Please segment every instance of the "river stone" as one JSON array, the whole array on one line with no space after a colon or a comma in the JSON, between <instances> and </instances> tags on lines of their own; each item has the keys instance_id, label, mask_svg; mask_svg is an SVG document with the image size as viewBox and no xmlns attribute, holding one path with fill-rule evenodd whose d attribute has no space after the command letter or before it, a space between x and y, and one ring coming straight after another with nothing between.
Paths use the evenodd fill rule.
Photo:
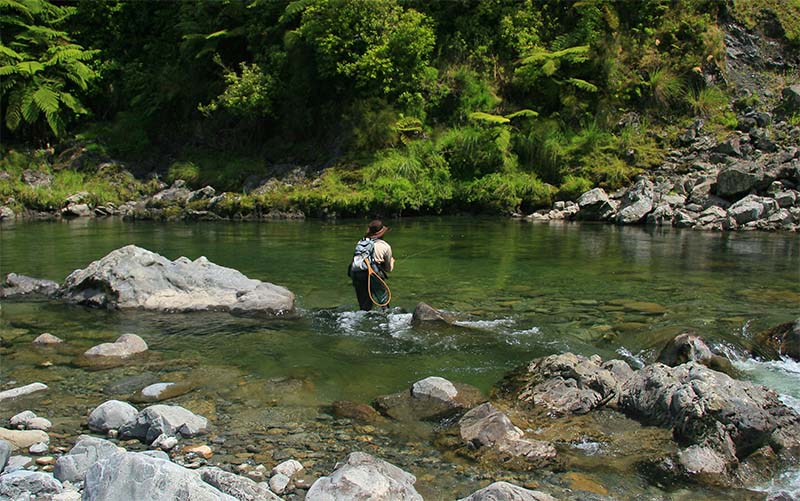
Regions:
<instances>
[{"instance_id":1,"label":"river stone","mask_svg":"<svg viewBox=\"0 0 800 501\"><path fill-rule=\"evenodd\" d=\"M143 373L121 379L108 385L103 388L103 393L114 395L125 395L133 393L145 386L155 383L159 381L158 375L151 373Z\"/></svg>"},{"instance_id":2,"label":"river stone","mask_svg":"<svg viewBox=\"0 0 800 501\"><path fill-rule=\"evenodd\" d=\"M69 204L68 206L61 209L61 213L62 217L68 218L81 217L91 217L94 213L93 209L87 204L83 203L78 204Z\"/></svg>"},{"instance_id":3,"label":"river stone","mask_svg":"<svg viewBox=\"0 0 800 501\"><path fill-rule=\"evenodd\" d=\"M36 295L51 296L57 292L59 285L54 281L38 279L14 273L8 273L5 278L5 282L0 289L0 298L10 298L18 296Z\"/></svg>"},{"instance_id":4,"label":"river stone","mask_svg":"<svg viewBox=\"0 0 800 501\"><path fill-rule=\"evenodd\" d=\"M735 203L728 208L727 212L729 216L734 218L739 225L744 225L770 215L779 209L777 203L774 199L752 195L748 195Z\"/></svg>"},{"instance_id":5,"label":"river stone","mask_svg":"<svg viewBox=\"0 0 800 501\"><path fill-rule=\"evenodd\" d=\"M113 343L105 343L92 347L83 354L88 357L111 357L126 358L131 356L149 350L146 343L140 336L133 334L123 334Z\"/></svg>"},{"instance_id":6,"label":"river stone","mask_svg":"<svg viewBox=\"0 0 800 501\"><path fill-rule=\"evenodd\" d=\"M367 404L349 401L336 401L332 403L332 411L334 416L339 417L353 419L367 423L377 423L384 419L373 407Z\"/></svg>"},{"instance_id":7,"label":"river stone","mask_svg":"<svg viewBox=\"0 0 800 501\"><path fill-rule=\"evenodd\" d=\"M108 400L94 409L90 414L88 420L88 426L90 430L106 433L110 430L117 430L127 423L131 422L136 418L138 411L135 407L126 402L115 400Z\"/></svg>"},{"instance_id":8,"label":"river stone","mask_svg":"<svg viewBox=\"0 0 800 501\"><path fill-rule=\"evenodd\" d=\"M216 467L205 467L198 470L200 476L203 481L224 493L229 495L241 501L279 501L281 499L263 485L245 477L228 472Z\"/></svg>"},{"instance_id":9,"label":"river stone","mask_svg":"<svg viewBox=\"0 0 800 501\"><path fill-rule=\"evenodd\" d=\"M272 469L271 473L272 475L281 474L285 475L291 478L292 477L304 469L303 465L297 460L292 459L283 462L277 465Z\"/></svg>"},{"instance_id":10,"label":"river stone","mask_svg":"<svg viewBox=\"0 0 800 501\"><path fill-rule=\"evenodd\" d=\"M119 308L133 308L169 312L208 311L226 311L238 314L261 314L270 316L293 312L295 297L287 288L248 278L240 272L214 264L202 257L192 261L184 257L171 261L160 255L135 246L130 245L114 251L84 269L75 271L66 278L60 293L68 302L98 307Z\"/></svg>"},{"instance_id":11,"label":"river stone","mask_svg":"<svg viewBox=\"0 0 800 501\"><path fill-rule=\"evenodd\" d=\"M63 343L63 340L49 333L42 333L33 340L33 344L38 345L50 345L59 344Z\"/></svg>"},{"instance_id":12,"label":"river stone","mask_svg":"<svg viewBox=\"0 0 800 501\"><path fill-rule=\"evenodd\" d=\"M5 469L6 465L11 454L12 448L12 444L7 441L3 439L0 439L0 474Z\"/></svg>"},{"instance_id":13,"label":"river stone","mask_svg":"<svg viewBox=\"0 0 800 501\"><path fill-rule=\"evenodd\" d=\"M457 501L555 501L555 498L543 492L526 489L507 482L495 482L486 487L475 492L466 498L462 498Z\"/></svg>"},{"instance_id":14,"label":"river stone","mask_svg":"<svg viewBox=\"0 0 800 501\"><path fill-rule=\"evenodd\" d=\"M5 401L14 399L40 391L46 390L48 387L44 383L36 382L27 385L0 392L0 403Z\"/></svg>"},{"instance_id":15,"label":"river stone","mask_svg":"<svg viewBox=\"0 0 800 501\"><path fill-rule=\"evenodd\" d=\"M764 172L762 167L755 163L750 161L739 161L720 170L717 176L716 185L716 194L721 197L727 199L734 199L739 196L746 194L755 188L764 178Z\"/></svg>"},{"instance_id":16,"label":"river stone","mask_svg":"<svg viewBox=\"0 0 800 501\"><path fill-rule=\"evenodd\" d=\"M49 445L43 442L39 442L30 446L28 450L29 453L35 455L41 455L49 452Z\"/></svg>"},{"instance_id":17,"label":"river stone","mask_svg":"<svg viewBox=\"0 0 800 501\"><path fill-rule=\"evenodd\" d=\"M589 220L603 220L607 219L614 214L616 208L614 204L602 188L595 188L582 194L577 201L580 210L576 215L578 219Z\"/></svg>"},{"instance_id":18,"label":"river stone","mask_svg":"<svg viewBox=\"0 0 800 501\"><path fill-rule=\"evenodd\" d=\"M647 366L635 373L623 386L619 404L622 411L646 424L655 424L671 428L675 440L686 447L696 446L709 447L726 460L727 471L733 471L737 464L762 447L769 446L790 456L800 455L800 445L796 436L800 433L800 415L782 403L774 391L747 381L738 381L722 373L707 368L695 362L689 362L674 368L657 363ZM780 443L783 438L789 438L791 445ZM693 475L689 470L686 475Z\"/></svg>"},{"instance_id":19,"label":"river stone","mask_svg":"<svg viewBox=\"0 0 800 501\"><path fill-rule=\"evenodd\" d=\"M182 205L186 203L192 193L186 186L185 180L176 180L172 186L153 195L148 203L148 206L159 207L167 205L177 204Z\"/></svg>"},{"instance_id":20,"label":"river stone","mask_svg":"<svg viewBox=\"0 0 800 501\"><path fill-rule=\"evenodd\" d=\"M159 499L177 499L197 501L233 501L237 499L204 482L196 472L182 467L169 461L138 453L125 452L113 455L97 462L86 472L83 496L83 501L119 501Z\"/></svg>"},{"instance_id":21,"label":"river stone","mask_svg":"<svg viewBox=\"0 0 800 501\"><path fill-rule=\"evenodd\" d=\"M412 396L416 398L428 398L437 399L446 402L451 402L457 396L458 392L454 385L449 381L443 378L435 376L431 376L416 382L412 385L411 392Z\"/></svg>"},{"instance_id":22,"label":"river stone","mask_svg":"<svg viewBox=\"0 0 800 501\"><path fill-rule=\"evenodd\" d=\"M800 361L800 317L796 321L784 323L756 334L752 350L753 354L768 360L775 360L784 355L790 357L796 361Z\"/></svg>"},{"instance_id":23,"label":"river stone","mask_svg":"<svg viewBox=\"0 0 800 501\"><path fill-rule=\"evenodd\" d=\"M0 476L0 499L18 500L39 499L49 499L50 496L59 494L63 492L63 487L59 481L55 479L50 474L25 470L19 470Z\"/></svg>"},{"instance_id":24,"label":"river stone","mask_svg":"<svg viewBox=\"0 0 800 501\"><path fill-rule=\"evenodd\" d=\"M652 182L645 178L640 178L636 183L627 190L623 196L616 217L616 221L621 224L635 224L640 222L652 211L654 203L654 186Z\"/></svg>"},{"instance_id":25,"label":"river stone","mask_svg":"<svg viewBox=\"0 0 800 501\"><path fill-rule=\"evenodd\" d=\"M81 435L74 447L66 454L57 459L54 469L54 474L57 479L63 482L76 482L83 481L86 473L92 465L101 460L124 451L111 442L100 438L85 435Z\"/></svg>"},{"instance_id":26,"label":"river stone","mask_svg":"<svg viewBox=\"0 0 800 501\"><path fill-rule=\"evenodd\" d=\"M423 302L417 304L412 315L411 324L413 326L429 325L433 324L448 325L452 325L455 319L449 314L436 309Z\"/></svg>"},{"instance_id":27,"label":"river stone","mask_svg":"<svg viewBox=\"0 0 800 501\"><path fill-rule=\"evenodd\" d=\"M132 401L137 403L144 402L156 402L170 399L183 395L192 391L196 388L195 384L188 382L172 383L174 382L167 382L165 383L158 383L152 384L144 388L131 397Z\"/></svg>"},{"instance_id":28,"label":"river stone","mask_svg":"<svg viewBox=\"0 0 800 501\"><path fill-rule=\"evenodd\" d=\"M471 408L487 400L480 390L472 386L460 383L452 383L442 378L434 377L419 381L412 388L393 394L376 398L374 403L376 409L385 415L400 421L429 420L443 419Z\"/></svg>"},{"instance_id":29,"label":"river stone","mask_svg":"<svg viewBox=\"0 0 800 501\"><path fill-rule=\"evenodd\" d=\"M362 452L354 452L349 455L344 463L338 464L331 476L324 476L315 481L305 496L306 501L348 501L356 499L368 499L372 501L393 501L401 499L405 501L422 501L423 497L418 494L413 485L416 481L416 477L389 463Z\"/></svg>"},{"instance_id":30,"label":"river stone","mask_svg":"<svg viewBox=\"0 0 800 501\"><path fill-rule=\"evenodd\" d=\"M13 455L8 459L7 464L5 468L3 473L9 473L15 471L26 469L32 466L34 462L32 458L28 456L17 455Z\"/></svg>"},{"instance_id":31,"label":"river stone","mask_svg":"<svg viewBox=\"0 0 800 501\"><path fill-rule=\"evenodd\" d=\"M45 443L49 443L49 436L46 432L39 430L11 430L4 428L0 428L0 440L5 440L11 445L13 450L20 449L27 449L34 444L41 442Z\"/></svg>"},{"instance_id":32,"label":"river stone","mask_svg":"<svg viewBox=\"0 0 800 501\"><path fill-rule=\"evenodd\" d=\"M127 423L121 427L119 431L121 437L134 437L142 440L149 444L162 434L173 436L179 434L184 437L190 437L207 432L208 423L207 419L179 406L172 406L157 404L146 408L137 414L134 420Z\"/></svg>"},{"instance_id":33,"label":"river stone","mask_svg":"<svg viewBox=\"0 0 800 501\"><path fill-rule=\"evenodd\" d=\"M281 473L277 473L279 474L275 474L270 478L268 483L271 490L279 495L284 493L290 485L291 481L291 477Z\"/></svg>"},{"instance_id":34,"label":"river stone","mask_svg":"<svg viewBox=\"0 0 800 501\"><path fill-rule=\"evenodd\" d=\"M4 205L0 205L0 220L10 220L15 218L16 216L15 212L9 207ZM2 294L2 289L0 289L0 294Z\"/></svg>"},{"instance_id":35,"label":"river stone","mask_svg":"<svg viewBox=\"0 0 800 501\"><path fill-rule=\"evenodd\" d=\"M668 342L661 351L656 361L672 367L691 361L701 361L710 359L713 355L711 350L700 336L693 332L686 332L680 334Z\"/></svg>"},{"instance_id":36,"label":"river stone","mask_svg":"<svg viewBox=\"0 0 800 501\"><path fill-rule=\"evenodd\" d=\"M153 448L158 448L167 451L173 449L177 444L179 440L175 437L169 436L165 434L161 434L149 445Z\"/></svg>"}]
</instances>

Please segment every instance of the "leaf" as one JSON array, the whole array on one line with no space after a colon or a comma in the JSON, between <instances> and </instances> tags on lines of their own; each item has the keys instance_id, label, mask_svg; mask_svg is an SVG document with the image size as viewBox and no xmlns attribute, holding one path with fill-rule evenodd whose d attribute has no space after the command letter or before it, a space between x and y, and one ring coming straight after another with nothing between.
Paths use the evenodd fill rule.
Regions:
<instances>
[{"instance_id":1,"label":"leaf","mask_svg":"<svg viewBox=\"0 0 800 501\"><path fill-rule=\"evenodd\" d=\"M307 7L313 3L313 0L297 0L289 3L286 7L283 13L279 19L279 24L284 24L290 21L299 14L301 14Z\"/></svg>"},{"instance_id":2,"label":"leaf","mask_svg":"<svg viewBox=\"0 0 800 501\"><path fill-rule=\"evenodd\" d=\"M0 0L0 9L7 10L14 10L26 17L29 20L33 21L33 16L30 10L27 6L20 2L15 0Z\"/></svg>"},{"instance_id":3,"label":"leaf","mask_svg":"<svg viewBox=\"0 0 800 501\"><path fill-rule=\"evenodd\" d=\"M26 61L24 62L17 63L16 67L20 73L24 73L29 75L33 75L39 71L44 70L44 65L36 61Z\"/></svg>"},{"instance_id":4,"label":"leaf","mask_svg":"<svg viewBox=\"0 0 800 501\"><path fill-rule=\"evenodd\" d=\"M59 108L59 98L57 93L48 87L44 86L36 90L33 95L33 100L39 108L47 114L52 114L57 112Z\"/></svg>"},{"instance_id":5,"label":"leaf","mask_svg":"<svg viewBox=\"0 0 800 501\"><path fill-rule=\"evenodd\" d=\"M523 109L507 115L506 114L506 118L511 119L522 117L533 118L538 116L539 114L535 111L528 109Z\"/></svg>"},{"instance_id":6,"label":"leaf","mask_svg":"<svg viewBox=\"0 0 800 501\"><path fill-rule=\"evenodd\" d=\"M51 130L56 137L60 136L64 129L64 122L58 114L54 113L46 113L46 119Z\"/></svg>"},{"instance_id":7,"label":"leaf","mask_svg":"<svg viewBox=\"0 0 800 501\"><path fill-rule=\"evenodd\" d=\"M10 48L0 44L0 54L16 60L22 60L23 56L17 52Z\"/></svg>"},{"instance_id":8,"label":"leaf","mask_svg":"<svg viewBox=\"0 0 800 501\"><path fill-rule=\"evenodd\" d=\"M6 76L16 74L18 73L18 68L14 65L6 65L0 67L0 76Z\"/></svg>"},{"instance_id":9,"label":"leaf","mask_svg":"<svg viewBox=\"0 0 800 501\"><path fill-rule=\"evenodd\" d=\"M504 124L510 122L509 118L499 115L494 115L482 112L473 112L468 115L468 117L473 120L483 121L495 124Z\"/></svg>"},{"instance_id":10,"label":"leaf","mask_svg":"<svg viewBox=\"0 0 800 501\"><path fill-rule=\"evenodd\" d=\"M229 35L229 33L227 29L223 29L207 35L205 37L206 40L210 40L215 38L224 37Z\"/></svg>"},{"instance_id":11,"label":"leaf","mask_svg":"<svg viewBox=\"0 0 800 501\"><path fill-rule=\"evenodd\" d=\"M59 97L60 101L64 103L68 108L77 114L83 114L87 113L87 111L80 102L80 101L70 94L66 92L60 92Z\"/></svg>"},{"instance_id":12,"label":"leaf","mask_svg":"<svg viewBox=\"0 0 800 501\"><path fill-rule=\"evenodd\" d=\"M8 103L6 113L6 125L12 131L17 129L22 120L21 105L22 92L16 91L10 94L8 98Z\"/></svg>"},{"instance_id":13,"label":"leaf","mask_svg":"<svg viewBox=\"0 0 800 501\"><path fill-rule=\"evenodd\" d=\"M39 118L40 110L33 98L33 93L31 87L27 87L23 90L23 94L21 98L21 112L24 120L28 123L33 123Z\"/></svg>"},{"instance_id":14,"label":"leaf","mask_svg":"<svg viewBox=\"0 0 800 501\"><path fill-rule=\"evenodd\" d=\"M574 78L570 78L565 81L571 84L576 87L582 90L593 93L598 91L598 87L591 83L581 79Z\"/></svg>"}]
</instances>

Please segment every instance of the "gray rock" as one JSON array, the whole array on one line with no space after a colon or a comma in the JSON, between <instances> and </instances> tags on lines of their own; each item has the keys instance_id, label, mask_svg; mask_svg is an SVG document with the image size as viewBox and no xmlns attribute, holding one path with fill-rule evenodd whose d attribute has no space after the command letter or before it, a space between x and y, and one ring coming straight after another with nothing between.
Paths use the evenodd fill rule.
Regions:
<instances>
[{"instance_id":1,"label":"gray rock","mask_svg":"<svg viewBox=\"0 0 800 501\"><path fill-rule=\"evenodd\" d=\"M622 198L616 217L616 221L621 224L635 224L640 222L652 211L654 203L654 186L652 182L645 178L640 178L634 185L627 190Z\"/></svg>"},{"instance_id":2,"label":"gray rock","mask_svg":"<svg viewBox=\"0 0 800 501\"><path fill-rule=\"evenodd\" d=\"M43 333L38 336L33 340L33 344L38 345L49 345L60 344L64 342L63 340L49 333Z\"/></svg>"},{"instance_id":3,"label":"gray rock","mask_svg":"<svg viewBox=\"0 0 800 501\"><path fill-rule=\"evenodd\" d=\"M529 462L544 464L556 458L556 451L552 444L546 442L528 439L524 438L524 432L514 425L507 416L489 403L485 403L467 412L459 421L460 434L463 442L473 449L488 449L488 452L507 458L519 458Z\"/></svg>"},{"instance_id":4,"label":"gray rock","mask_svg":"<svg viewBox=\"0 0 800 501\"><path fill-rule=\"evenodd\" d=\"M30 446L28 450L29 453L35 455L41 455L49 452L49 445L46 443L40 442Z\"/></svg>"},{"instance_id":5,"label":"gray rock","mask_svg":"<svg viewBox=\"0 0 800 501\"><path fill-rule=\"evenodd\" d=\"M157 404L146 408L137 414L135 419L121 427L119 431L121 437L134 437L142 440L149 444L162 434L170 436L175 436L179 434L184 437L190 437L207 432L208 422L206 418L196 415L182 407Z\"/></svg>"},{"instance_id":6,"label":"gray rock","mask_svg":"<svg viewBox=\"0 0 800 501\"><path fill-rule=\"evenodd\" d=\"M88 426L91 430L105 433L110 430L117 430L127 423L131 422L135 419L139 412L135 407L128 403L117 400L109 400L94 409L90 414L88 420Z\"/></svg>"},{"instance_id":7,"label":"gray rock","mask_svg":"<svg viewBox=\"0 0 800 501\"><path fill-rule=\"evenodd\" d=\"M674 212L673 219L673 225L678 228L689 228L693 227L696 223L695 218L695 214L683 209L679 209Z\"/></svg>"},{"instance_id":8,"label":"gray rock","mask_svg":"<svg viewBox=\"0 0 800 501\"><path fill-rule=\"evenodd\" d=\"M148 206L157 207L161 207L169 205L184 205L192 194L190 190L185 187L185 181L181 180L176 180L172 186L153 195L148 202Z\"/></svg>"},{"instance_id":9,"label":"gray rock","mask_svg":"<svg viewBox=\"0 0 800 501\"><path fill-rule=\"evenodd\" d=\"M671 225L674 214L673 208L669 205L658 205L646 218L646 223L649 225L660 226Z\"/></svg>"},{"instance_id":10,"label":"gray rock","mask_svg":"<svg viewBox=\"0 0 800 501\"><path fill-rule=\"evenodd\" d=\"M754 162L745 161L741 161L720 170L716 182L716 194L723 198L734 198L748 193L755 188L764 178L764 173L763 168Z\"/></svg>"},{"instance_id":11,"label":"gray rock","mask_svg":"<svg viewBox=\"0 0 800 501\"><path fill-rule=\"evenodd\" d=\"M791 190L786 191L782 191L775 193L774 197L780 208L787 208L793 206L797 202L798 198L798 192Z\"/></svg>"},{"instance_id":12,"label":"gray rock","mask_svg":"<svg viewBox=\"0 0 800 501\"><path fill-rule=\"evenodd\" d=\"M204 482L198 473L166 460L160 459L137 453L125 452L108 457L94 464L86 474L83 496L83 501L120 501L156 499L176 499L198 501L232 501L236 499Z\"/></svg>"},{"instance_id":13,"label":"gray rock","mask_svg":"<svg viewBox=\"0 0 800 501\"><path fill-rule=\"evenodd\" d=\"M155 383L147 386L131 397L131 401L136 402L156 402L170 399L191 392L197 387L195 383L184 381L179 383L165 382Z\"/></svg>"},{"instance_id":14,"label":"gray rock","mask_svg":"<svg viewBox=\"0 0 800 501\"><path fill-rule=\"evenodd\" d=\"M725 155L733 156L737 157L741 157L742 155L740 140L738 137L733 137L721 143L717 146L716 151Z\"/></svg>"},{"instance_id":15,"label":"gray rock","mask_svg":"<svg viewBox=\"0 0 800 501\"><path fill-rule=\"evenodd\" d=\"M192 261L183 257L172 261L139 247L130 245L116 250L82 270L77 270L67 277L59 293L69 302L97 307L130 308L170 312L193 311L225 311L242 314L277 315L294 312L294 294L282 287L248 278L236 270L219 266L202 257Z\"/></svg>"},{"instance_id":16,"label":"gray rock","mask_svg":"<svg viewBox=\"0 0 800 501\"><path fill-rule=\"evenodd\" d=\"M199 190L195 191L191 193L187 200L188 203L199 200L206 200L211 199L215 196L216 192L214 188L210 186L206 186Z\"/></svg>"},{"instance_id":17,"label":"gray rock","mask_svg":"<svg viewBox=\"0 0 800 501\"><path fill-rule=\"evenodd\" d=\"M5 469L6 465L11 454L12 449L12 445L8 441L4 440L0 440L0 473Z\"/></svg>"},{"instance_id":18,"label":"gray rock","mask_svg":"<svg viewBox=\"0 0 800 501\"><path fill-rule=\"evenodd\" d=\"M475 492L468 497L460 499L459 501L555 501L555 498L543 492L526 489L506 482L494 482L488 486Z\"/></svg>"},{"instance_id":19,"label":"gray rock","mask_svg":"<svg viewBox=\"0 0 800 501\"><path fill-rule=\"evenodd\" d=\"M446 402L452 402L459 392L451 382L443 378L434 376L430 376L413 384L411 390L412 397L419 398L426 398L437 399Z\"/></svg>"},{"instance_id":20,"label":"gray rock","mask_svg":"<svg viewBox=\"0 0 800 501\"><path fill-rule=\"evenodd\" d=\"M382 413L394 419L405 421L443 419L473 407L487 400L479 389L466 384L454 383L438 377L432 377L416 382L410 389L395 394L378 397L375 401L375 408Z\"/></svg>"},{"instance_id":21,"label":"gray rock","mask_svg":"<svg viewBox=\"0 0 800 501\"><path fill-rule=\"evenodd\" d=\"M612 364L602 364L602 360L597 356L589 358L571 353L564 353L536 359L531 362L522 377L526 381L517 397L521 401L546 408L552 413L560 415L584 414L596 408L607 404L614 405L621 391L621 381L633 374L632 369L623 362Z\"/></svg>"},{"instance_id":22,"label":"gray rock","mask_svg":"<svg viewBox=\"0 0 800 501\"><path fill-rule=\"evenodd\" d=\"M283 462L277 465L272 469L271 473L272 475L281 474L285 475L291 478L292 477L304 469L303 465L297 460L292 459Z\"/></svg>"},{"instance_id":23,"label":"gray rock","mask_svg":"<svg viewBox=\"0 0 800 501\"><path fill-rule=\"evenodd\" d=\"M580 210L576 215L578 219L589 220L605 220L613 216L616 210L616 205L608 196L602 188L595 188L582 194L577 200Z\"/></svg>"},{"instance_id":24,"label":"gray rock","mask_svg":"<svg viewBox=\"0 0 800 501\"><path fill-rule=\"evenodd\" d=\"M219 468L213 467L206 467L199 470L200 476L203 481L223 492L241 501L278 501L281 499L264 486L248 478L227 472Z\"/></svg>"},{"instance_id":25,"label":"gray rock","mask_svg":"<svg viewBox=\"0 0 800 501\"><path fill-rule=\"evenodd\" d=\"M70 452L58 458L54 467L54 477L63 482L78 482L83 481L86 473L96 462L116 454L120 454L124 451L118 447L113 443L109 441L94 437L83 435L79 437L77 442Z\"/></svg>"},{"instance_id":26,"label":"gray rock","mask_svg":"<svg viewBox=\"0 0 800 501\"><path fill-rule=\"evenodd\" d=\"M774 152L778 150L776 143L772 139L771 135L768 129L755 129L750 131L751 143L759 150L766 152Z\"/></svg>"},{"instance_id":27,"label":"gray rock","mask_svg":"<svg viewBox=\"0 0 800 501\"><path fill-rule=\"evenodd\" d=\"M146 343L140 336L134 334L123 334L113 343L105 343L92 347L83 354L88 357L109 357L126 358L149 350Z\"/></svg>"},{"instance_id":28,"label":"gray rock","mask_svg":"<svg viewBox=\"0 0 800 501\"><path fill-rule=\"evenodd\" d=\"M46 432L39 430L11 430L4 428L0 428L0 440L4 440L11 444L12 449L27 449L32 445L40 442L49 443L49 436Z\"/></svg>"},{"instance_id":29,"label":"gray rock","mask_svg":"<svg viewBox=\"0 0 800 501\"><path fill-rule=\"evenodd\" d=\"M52 423L47 419L39 417L31 411L24 411L12 417L9 421L10 426L22 429L37 430L47 431L52 427Z\"/></svg>"},{"instance_id":30,"label":"gray rock","mask_svg":"<svg viewBox=\"0 0 800 501\"><path fill-rule=\"evenodd\" d=\"M714 356L711 350L701 337L691 332L687 332L678 335L667 343L660 353L657 361L666 365L673 367L691 361L698 361L709 360Z\"/></svg>"},{"instance_id":31,"label":"gray rock","mask_svg":"<svg viewBox=\"0 0 800 501\"><path fill-rule=\"evenodd\" d=\"M796 84L785 87L782 92L782 96L783 104L786 106L788 111L795 111L800 110L800 84Z\"/></svg>"},{"instance_id":32,"label":"gray rock","mask_svg":"<svg viewBox=\"0 0 800 501\"><path fill-rule=\"evenodd\" d=\"M0 298L10 298L19 296L36 295L51 296L55 294L59 287L57 283L49 280L45 280L37 279L14 273L10 273L6 275L5 282L0 289Z\"/></svg>"},{"instance_id":33,"label":"gray rock","mask_svg":"<svg viewBox=\"0 0 800 501\"><path fill-rule=\"evenodd\" d=\"M53 180L53 175L39 171L29 170L25 170L22 174L22 181L26 184L32 187L46 187L51 185Z\"/></svg>"},{"instance_id":34,"label":"gray rock","mask_svg":"<svg viewBox=\"0 0 800 501\"><path fill-rule=\"evenodd\" d=\"M16 216L15 212L10 207L6 206L2 205L4 206L0 206L0 220L10 220L15 218Z\"/></svg>"},{"instance_id":35,"label":"gray rock","mask_svg":"<svg viewBox=\"0 0 800 501\"><path fill-rule=\"evenodd\" d=\"M781 324L755 334L752 352L756 356L769 360L774 360L778 359L782 356L787 356L797 361L800 361L800 317L793 322L788 322Z\"/></svg>"},{"instance_id":36,"label":"gray rock","mask_svg":"<svg viewBox=\"0 0 800 501\"><path fill-rule=\"evenodd\" d=\"M3 473L8 473L20 470L27 469L35 463L32 458L28 456L14 455L9 458L6 466Z\"/></svg>"},{"instance_id":37,"label":"gray rock","mask_svg":"<svg viewBox=\"0 0 800 501\"><path fill-rule=\"evenodd\" d=\"M160 434L151 444L151 448L159 448L165 451L171 450L177 445L178 441L176 437L169 436L165 434Z\"/></svg>"},{"instance_id":38,"label":"gray rock","mask_svg":"<svg viewBox=\"0 0 800 501\"><path fill-rule=\"evenodd\" d=\"M752 195L748 195L732 205L726 212L729 216L736 220L737 224L743 225L769 216L778 210L778 206L774 199Z\"/></svg>"},{"instance_id":39,"label":"gray rock","mask_svg":"<svg viewBox=\"0 0 800 501\"><path fill-rule=\"evenodd\" d=\"M282 494L286 491L288 487L291 482L291 478L286 475L281 473L277 473L272 476L269 480L269 486L272 491L278 494Z\"/></svg>"},{"instance_id":40,"label":"gray rock","mask_svg":"<svg viewBox=\"0 0 800 501\"><path fill-rule=\"evenodd\" d=\"M423 302L417 304L412 315L411 324L413 326L429 325L433 324L448 325L452 325L455 320L452 315L438 310Z\"/></svg>"},{"instance_id":41,"label":"gray rock","mask_svg":"<svg viewBox=\"0 0 800 501\"><path fill-rule=\"evenodd\" d=\"M61 210L61 215L66 218L79 217L91 217L94 213L93 209L87 204L84 203L80 204L71 204Z\"/></svg>"},{"instance_id":42,"label":"gray rock","mask_svg":"<svg viewBox=\"0 0 800 501\"><path fill-rule=\"evenodd\" d=\"M344 463L339 463L331 476L324 476L315 481L306 495L306 501L347 501L357 499L368 499L374 501L393 501L401 499L405 501L422 501L422 497L418 494L413 485L416 481L416 477L387 462L361 452L352 452Z\"/></svg>"},{"instance_id":43,"label":"gray rock","mask_svg":"<svg viewBox=\"0 0 800 501\"><path fill-rule=\"evenodd\" d=\"M13 472L0 476L0 498L4 499L17 500L36 498L46 499L50 496L59 494L63 492L63 487L59 481L55 479L50 474L25 470L18 470Z\"/></svg>"}]
</instances>

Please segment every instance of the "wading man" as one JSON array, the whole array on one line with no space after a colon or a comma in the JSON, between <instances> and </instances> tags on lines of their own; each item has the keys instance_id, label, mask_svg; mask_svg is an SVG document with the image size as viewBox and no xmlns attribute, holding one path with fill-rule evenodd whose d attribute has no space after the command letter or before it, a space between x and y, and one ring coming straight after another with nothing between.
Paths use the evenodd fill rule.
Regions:
<instances>
[{"instance_id":1,"label":"wading man","mask_svg":"<svg viewBox=\"0 0 800 501\"><path fill-rule=\"evenodd\" d=\"M392 271L394 267L394 261L391 246L381 238L389 229L379 220L374 220L369 223L365 237L357 243L352 262L348 269L348 275L351 279L356 292L360 310L369 311L374 306L387 307L391 299L391 293L386 283L387 273Z\"/></svg>"}]
</instances>

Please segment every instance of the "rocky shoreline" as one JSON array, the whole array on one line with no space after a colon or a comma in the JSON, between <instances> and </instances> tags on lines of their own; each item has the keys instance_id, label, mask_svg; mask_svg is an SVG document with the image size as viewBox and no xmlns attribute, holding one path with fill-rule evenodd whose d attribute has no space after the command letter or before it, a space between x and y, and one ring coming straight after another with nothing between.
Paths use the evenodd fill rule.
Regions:
<instances>
[{"instance_id":1,"label":"rocky shoreline","mask_svg":"<svg viewBox=\"0 0 800 501\"><path fill-rule=\"evenodd\" d=\"M654 362L637 369L622 361L562 353L534 359L499 382L488 397L475 387L431 375L400 391L365 402L340 401L321 404L316 419L310 422L261 421L244 431L244 441L232 430L224 401L200 395L192 378L146 378L142 368L161 364L146 342L133 332L78 353L56 336L44 332L27 346L14 345L18 353L47 351L47 359L99 374L122 366L131 369L125 379L109 381L107 393L117 395L69 418L59 415L38 416L30 408L46 409L50 381L7 382L0 398L4 408L15 412L0 417L0 495L12 499L145 499L168 498L211 499L422 499L414 476L405 469L415 461L400 456L382 457L380 442L423 426L430 430L425 437L441 454L440 464L491 483L462 500L574 498L575 492L552 483L531 485L531 471L539 478L567 470L577 491L608 495L606 488L575 472L581 462L572 451L587 444L609 448L613 457L631 463L652 486L696 485L743 492L770 479L800 459L800 416L771 390L742 379L723 355L713 352L696 333L685 332L672 339ZM218 283L239 273L201 260L170 260L128 245L70 275L63 285L13 276L0 291L5 300L38 294L72 303L75 296L92 300L80 303L91 307L149 309L162 313L205 310L240 313L208 304L203 295L194 306L183 296L178 303L186 310L150 300L173 297L175 286L191 297L185 274L211 287L193 265L212 270ZM754 340L753 352L761 356L796 356L800 332L800 319L761 332ZM411 320L412 328L461 329L454 315L420 303ZM303 389L303 380L271 381L272 390L289 398ZM244 384L241 375L234 375L230 388ZM256 312L276 312L251 301ZM244 278L242 296L255 285ZM320 462L335 453L338 464Z\"/></svg>"}]
</instances>

